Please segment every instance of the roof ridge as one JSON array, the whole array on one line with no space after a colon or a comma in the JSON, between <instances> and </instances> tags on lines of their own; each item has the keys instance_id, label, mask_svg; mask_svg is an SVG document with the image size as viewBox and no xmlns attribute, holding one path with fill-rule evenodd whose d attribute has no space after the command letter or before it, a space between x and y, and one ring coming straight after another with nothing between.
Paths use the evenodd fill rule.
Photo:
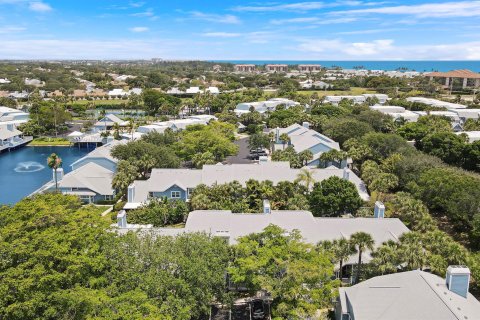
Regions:
<instances>
[{"instance_id":1,"label":"roof ridge","mask_svg":"<svg viewBox=\"0 0 480 320\"><path fill-rule=\"evenodd\" d=\"M435 289L425 278L423 274L424 271L418 270L416 270L420 276L424 281L447 308L458 320L461 320L457 315L450 307L443 298Z\"/></svg>"}]
</instances>

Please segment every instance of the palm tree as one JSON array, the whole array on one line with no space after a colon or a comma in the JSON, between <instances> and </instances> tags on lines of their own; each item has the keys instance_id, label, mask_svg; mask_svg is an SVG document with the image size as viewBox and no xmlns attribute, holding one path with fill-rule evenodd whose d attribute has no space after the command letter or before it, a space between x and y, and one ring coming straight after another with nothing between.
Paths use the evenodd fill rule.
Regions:
<instances>
[{"instance_id":1,"label":"palm tree","mask_svg":"<svg viewBox=\"0 0 480 320\"><path fill-rule=\"evenodd\" d=\"M302 169L301 169L299 174L298 174L296 180L295 178L295 183L303 183L305 186L308 192L310 191L310 187L315 181L313 177L313 174L311 170L304 168Z\"/></svg>"},{"instance_id":2,"label":"palm tree","mask_svg":"<svg viewBox=\"0 0 480 320\"><path fill-rule=\"evenodd\" d=\"M120 136L119 131L120 131L120 127L119 123L115 122L113 125L114 134L114 138L117 140L120 140Z\"/></svg>"},{"instance_id":3,"label":"palm tree","mask_svg":"<svg viewBox=\"0 0 480 320\"><path fill-rule=\"evenodd\" d=\"M307 150L302 151L298 153L299 160L303 163L301 164L305 166L307 165L309 161L313 159L313 155L312 151L311 151L307 149Z\"/></svg>"},{"instance_id":4,"label":"palm tree","mask_svg":"<svg viewBox=\"0 0 480 320\"><path fill-rule=\"evenodd\" d=\"M104 127L106 133L107 130L106 117L106 113L105 109L103 109L100 111L100 115L103 117L104 123Z\"/></svg>"},{"instance_id":5,"label":"palm tree","mask_svg":"<svg viewBox=\"0 0 480 320\"><path fill-rule=\"evenodd\" d=\"M55 186L57 192L58 190L57 170L57 169L61 167L62 165L62 160L56 153L52 153L47 159L47 163L50 168L54 170Z\"/></svg>"},{"instance_id":6,"label":"palm tree","mask_svg":"<svg viewBox=\"0 0 480 320\"><path fill-rule=\"evenodd\" d=\"M339 262L339 279L342 279L342 274L343 262L347 259L353 254L355 253L355 249L351 242L345 238L343 236L341 239L335 240L334 239L333 244L334 252L336 257Z\"/></svg>"},{"instance_id":7,"label":"palm tree","mask_svg":"<svg viewBox=\"0 0 480 320\"><path fill-rule=\"evenodd\" d=\"M279 138L282 142L283 146L283 149L285 149L285 145L290 141L290 137L286 133L282 133Z\"/></svg>"},{"instance_id":8,"label":"palm tree","mask_svg":"<svg viewBox=\"0 0 480 320\"><path fill-rule=\"evenodd\" d=\"M353 234L352 235L350 239L351 243L355 246L357 250L359 255L358 256L357 273L356 278L354 284L358 283L360 279L362 258L362 253L366 251L367 250L373 250L375 242L370 234L363 232L357 232Z\"/></svg>"},{"instance_id":9,"label":"palm tree","mask_svg":"<svg viewBox=\"0 0 480 320\"><path fill-rule=\"evenodd\" d=\"M133 140L133 136L135 131L135 124L132 118L131 120L130 118L129 122L128 127L130 131L131 135L131 140Z\"/></svg>"}]
</instances>

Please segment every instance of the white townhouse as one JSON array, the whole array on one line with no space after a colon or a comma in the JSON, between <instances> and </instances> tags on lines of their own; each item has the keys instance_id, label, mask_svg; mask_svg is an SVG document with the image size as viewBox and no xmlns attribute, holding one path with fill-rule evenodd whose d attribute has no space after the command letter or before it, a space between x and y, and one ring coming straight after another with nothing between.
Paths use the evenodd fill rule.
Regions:
<instances>
[{"instance_id":1,"label":"white townhouse","mask_svg":"<svg viewBox=\"0 0 480 320\"><path fill-rule=\"evenodd\" d=\"M297 153L307 150L311 151L313 155L313 159L307 164L310 167L317 167L321 164L319 158L321 154L329 151L333 149L340 150L339 144L325 135L321 134L316 131L309 128L309 124L305 122L303 125L295 124L285 128L276 128L271 130L274 134L275 141L274 146L274 150L283 150L288 146L292 146ZM332 163L326 164L326 166L333 165L342 168L347 165L346 161L342 161L341 163ZM281 134L287 134L290 140L286 143L279 138L283 135Z\"/></svg>"},{"instance_id":2,"label":"white townhouse","mask_svg":"<svg viewBox=\"0 0 480 320\"><path fill-rule=\"evenodd\" d=\"M161 198L174 199L188 201L193 191L198 185L203 184L210 186L214 184L224 184L236 181L245 186L247 181L252 179L259 181L270 181L275 185L282 181L294 182L297 178L302 169L291 169L289 162L260 162L262 163L220 165L204 165L202 169L153 169L149 180L135 180L128 188L127 203L123 209L135 209L146 203L152 198ZM314 181L318 182L334 176L345 179L351 182L355 185L360 196L363 200L367 201L369 197L366 187L362 180L349 169L340 169L332 166L324 169L316 168L307 168L312 174Z\"/></svg>"}]
</instances>

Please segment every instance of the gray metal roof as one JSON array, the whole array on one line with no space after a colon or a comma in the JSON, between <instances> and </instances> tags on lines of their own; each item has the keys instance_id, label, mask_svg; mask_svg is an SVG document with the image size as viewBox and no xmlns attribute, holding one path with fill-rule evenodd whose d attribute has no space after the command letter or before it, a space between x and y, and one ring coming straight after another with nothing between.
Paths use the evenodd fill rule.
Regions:
<instances>
[{"instance_id":1,"label":"gray metal roof","mask_svg":"<svg viewBox=\"0 0 480 320\"><path fill-rule=\"evenodd\" d=\"M309 243L316 244L321 241L348 238L354 233L361 231L369 233L375 241L375 246L379 246L387 240L397 241L401 235L410 231L399 219L393 218L315 218L310 211L273 211L269 214L252 214L234 213L230 211L214 210L197 210L189 213L185 228L136 228L140 232L150 232L157 236L166 235L175 235L187 232L204 232L213 236L220 236L228 238L230 244L235 244L238 238L253 233L258 233L271 224L276 225L288 231L299 230L304 240ZM363 261L367 262L371 260L370 252L364 252L362 256ZM358 256L353 254L344 264L355 263ZM120 229L121 234L135 228L128 229Z\"/></svg>"},{"instance_id":2,"label":"gray metal roof","mask_svg":"<svg viewBox=\"0 0 480 320\"><path fill-rule=\"evenodd\" d=\"M135 188L134 203L141 203L147 200L148 196L148 192L162 192L174 185L180 186L184 189L189 188L194 188L201 184L212 185L216 183L221 184L237 181L243 185L250 179L261 181L269 180L276 184L282 181L288 181L293 182L298 176L302 169L292 169L288 162L267 162L260 164L242 164L220 165L204 165L202 169L198 170L192 169L153 169L149 180L145 181L135 181L133 185ZM315 168L305 168L312 172L315 181L321 181L333 176L343 177L343 169L332 167L323 169ZM349 181L355 184L360 196L365 200L370 199L365 185L359 177L349 170Z\"/></svg>"},{"instance_id":3,"label":"gray metal roof","mask_svg":"<svg viewBox=\"0 0 480 320\"><path fill-rule=\"evenodd\" d=\"M480 303L471 293L465 298L450 291L445 284L445 279L423 271L411 271L375 277L348 288L341 288L340 297L343 311L347 305L346 300L350 303L355 320L456 320L480 320Z\"/></svg>"},{"instance_id":4,"label":"gray metal roof","mask_svg":"<svg viewBox=\"0 0 480 320\"><path fill-rule=\"evenodd\" d=\"M59 187L64 188L75 188L88 189L102 195L113 195L112 182L114 174L113 172L101 166L91 162L65 175L58 183Z\"/></svg>"}]
</instances>

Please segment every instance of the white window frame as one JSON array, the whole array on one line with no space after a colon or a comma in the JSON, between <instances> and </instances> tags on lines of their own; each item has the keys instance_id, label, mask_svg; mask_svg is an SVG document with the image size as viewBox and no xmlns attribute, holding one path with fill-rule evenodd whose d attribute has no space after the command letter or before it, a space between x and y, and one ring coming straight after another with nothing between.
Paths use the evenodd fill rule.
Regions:
<instances>
[{"instance_id":1,"label":"white window frame","mask_svg":"<svg viewBox=\"0 0 480 320\"><path fill-rule=\"evenodd\" d=\"M187 188L187 198L189 199L191 198L191 194L194 192L194 188Z\"/></svg>"},{"instance_id":2,"label":"white window frame","mask_svg":"<svg viewBox=\"0 0 480 320\"><path fill-rule=\"evenodd\" d=\"M181 199L181 192L179 191L171 191L171 199ZM174 196L175 193L175 195L178 194L178 197Z\"/></svg>"}]
</instances>

